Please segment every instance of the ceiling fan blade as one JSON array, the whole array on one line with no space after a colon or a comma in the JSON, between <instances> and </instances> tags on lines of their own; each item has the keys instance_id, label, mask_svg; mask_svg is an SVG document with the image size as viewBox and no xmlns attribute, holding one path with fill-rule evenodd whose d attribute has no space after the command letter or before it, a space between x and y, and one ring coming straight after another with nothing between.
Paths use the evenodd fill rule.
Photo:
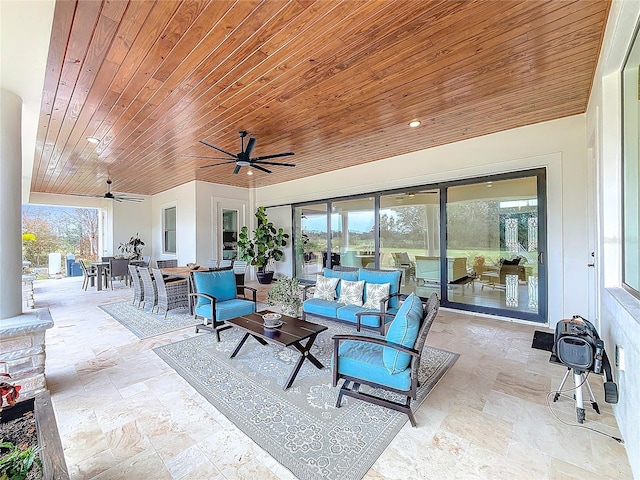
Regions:
<instances>
[{"instance_id":1,"label":"ceiling fan blade","mask_svg":"<svg viewBox=\"0 0 640 480\"><path fill-rule=\"evenodd\" d=\"M236 155L229 152L214 145L207 142L203 140L201 140L200 143L210 147L234 158L236 158Z\"/></svg>"},{"instance_id":2,"label":"ceiling fan blade","mask_svg":"<svg viewBox=\"0 0 640 480\"><path fill-rule=\"evenodd\" d=\"M240 165L236 165L236 167L234 169L233 174L238 174L241 168L241 166Z\"/></svg>"},{"instance_id":3,"label":"ceiling fan blade","mask_svg":"<svg viewBox=\"0 0 640 480\"><path fill-rule=\"evenodd\" d=\"M256 143L256 139L253 137L251 137L248 141L245 153L246 153L246 158L250 158L251 153Z\"/></svg>"},{"instance_id":4,"label":"ceiling fan blade","mask_svg":"<svg viewBox=\"0 0 640 480\"><path fill-rule=\"evenodd\" d=\"M265 168L258 165L252 163L251 167L252 167L259 170L263 171L267 173L272 173L271 171Z\"/></svg>"},{"instance_id":5,"label":"ceiling fan blade","mask_svg":"<svg viewBox=\"0 0 640 480\"><path fill-rule=\"evenodd\" d=\"M284 152L282 153L281 153L269 155L258 157L251 159L251 162L259 161L268 159L294 155L294 153L292 152Z\"/></svg>"},{"instance_id":6,"label":"ceiling fan blade","mask_svg":"<svg viewBox=\"0 0 640 480\"><path fill-rule=\"evenodd\" d=\"M139 203L144 201L144 199L137 197L131 197L118 195L114 195L114 199L118 201L123 201L134 202Z\"/></svg>"},{"instance_id":7,"label":"ceiling fan blade","mask_svg":"<svg viewBox=\"0 0 640 480\"><path fill-rule=\"evenodd\" d=\"M224 162L215 164L203 165L198 168L205 168L217 166L224 165L228 164L235 163L235 160L231 160Z\"/></svg>"},{"instance_id":8,"label":"ceiling fan blade","mask_svg":"<svg viewBox=\"0 0 640 480\"><path fill-rule=\"evenodd\" d=\"M273 165L282 166L293 167L297 166L295 164L285 163L270 162L260 161L255 161L255 163L257 163L269 165Z\"/></svg>"},{"instance_id":9,"label":"ceiling fan blade","mask_svg":"<svg viewBox=\"0 0 640 480\"><path fill-rule=\"evenodd\" d=\"M206 159L223 160L228 160L228 158L224 157L214 157L208 156L190 155L186 155L182 154L181 157L192 158Z\"/></svg>"}]
</instances>

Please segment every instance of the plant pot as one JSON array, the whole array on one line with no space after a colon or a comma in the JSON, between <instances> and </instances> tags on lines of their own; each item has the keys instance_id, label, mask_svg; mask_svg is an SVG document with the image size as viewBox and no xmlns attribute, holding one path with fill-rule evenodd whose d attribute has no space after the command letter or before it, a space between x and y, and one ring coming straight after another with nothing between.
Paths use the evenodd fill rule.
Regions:
<instances>
[{"instance_id":1,"label":"plant pot","mask_svg":"<svg viewBox=\"0 0 640 480\"><path fill-rule=\"evenodd\" d=\"M60 439L49 391L38 393L35 398L22 400L12 407L5 407L0 414L0 422L7 422L20 417L26 412L33 411L35 416L38 444L43 449L38 453L42 463L43 479L68 480L69 476Z\"/></svg>"},{"instance_id":2,"label":"plant pot","mask_svg":"<svg viewBox=\"0 0 640 480\"><path fill-rule=\"evenodd\" d=\"M260 284L271 284L273 279L274 272L272 271L268 271L270 272L257 272L257 279Z\"/></svg>"}]
</instances>

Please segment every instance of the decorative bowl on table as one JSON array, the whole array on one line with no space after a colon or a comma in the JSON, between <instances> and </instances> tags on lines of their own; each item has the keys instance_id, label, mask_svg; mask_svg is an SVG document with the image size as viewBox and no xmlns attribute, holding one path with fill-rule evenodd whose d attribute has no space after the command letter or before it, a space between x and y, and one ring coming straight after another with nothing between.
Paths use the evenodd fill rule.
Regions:
<instances>
[{"instance_id":1,"label":"decorative bowl on table","mask_svg":"<svg viewBox=\"0 0 640 480\"><path fill-rule=\"evenodd\" d=\"M187 267L192 270L197 270L201 267L200 266L194 263L187 263Z\"/></svg>"},{"instance_id":2,"label":"decorative bowl on table","mask_svg":"<svg viewBox=\"0 0 640 480\"><path fill-rule=\"evenodd\" d=\"M265 328L276 328L282 325L281 315L277 313L267 313L262 316L263 320L263 324Z\"/></svg>"}]
</instances>

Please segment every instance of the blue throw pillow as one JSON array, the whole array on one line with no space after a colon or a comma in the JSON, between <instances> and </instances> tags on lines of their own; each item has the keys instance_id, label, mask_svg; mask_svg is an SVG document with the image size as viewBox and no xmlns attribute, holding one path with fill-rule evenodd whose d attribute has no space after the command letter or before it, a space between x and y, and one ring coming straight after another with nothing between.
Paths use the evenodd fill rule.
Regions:
<instances>
[{"instance_id":1,"label":"blue throw pillow","mask_svg":"<svg viewBox=\"0 0 640 480\"><path fill-rule=\"evenodd\" d=\"M232 270L223 270L225 271L201 272L195 272L193 273L196 292L210 295L216 298L218 302L235 299L237 295L235 279L235 275ZM198 300L197 307L210 303L205 297L197 297Z\"/></svg>"},{"instance_id":2,"label":"blue throw pillow","mask_svg":"<svg viewBox=\"0 0 640 480\"><path fill-rule=\"evenodd\" d=\"M399 293L401 273L399 270L390 270L386 271L360 269L358 273L358 280L365 280L366 283L370 283L381 284L388 283L390 284L389 295L393 295ZM388 303L388 308L393 308L398 306L398 296L393 296ZM366 303L367 299L365 296L364 300Z\"/></svg>"},{"instance_id":3,"label":"blue throw pillow","mask_svg":"<svg viewBox=\"0 0 640 480\"><path fill-rule=\"evenodd\" d=\"M402 304L388 330L386 336L386 340L395 343L408 347L413 347L416 341L420 328L420 324L423 314L423 308L421 300L415 293L411 293ZM411 355L389 348L384 348L383 355L383 363L387 370L392 374L398 373L403 371L409 366L411 359Z\"/></svg>"}]
</instances>

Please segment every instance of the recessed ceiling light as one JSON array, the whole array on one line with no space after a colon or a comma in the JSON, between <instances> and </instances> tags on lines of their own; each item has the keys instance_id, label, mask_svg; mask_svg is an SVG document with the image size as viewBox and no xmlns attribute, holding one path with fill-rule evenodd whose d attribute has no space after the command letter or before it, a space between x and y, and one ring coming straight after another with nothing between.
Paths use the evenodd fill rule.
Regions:
<instances>
[{"instance_id":1,"label":"recessed ceiling light","mask_svg":"<svg viewBox=\"0 0 640 480\"><path fill-rule=\"evenodd\" d=\"M97 138L93 137L90 136L85 139L90 143L95 144L97 144L101 141Z\"/></svg>"},{"instance_id":2,"label":"recessed ceiling light","mask_svg":"<svg viewBox=\"0 0 640 480\"><path fill-rule=\"evenodd\" d=\"M420 121L414 120L415 121L411 121L408 125L413 128L415 128L421 125L421 123Z\"/></svg>"},{"instance_id":3,"label":"recessed ceiling light","mask_svg":"<svg viewBox=\"0 0 640 480\"><path fill-rule=\"evenodd\" d=\"M248 170L247 172L247 176L248 174L249 176L253 175L253 171L252 170Z\"/></svg>"}]
</instances>

